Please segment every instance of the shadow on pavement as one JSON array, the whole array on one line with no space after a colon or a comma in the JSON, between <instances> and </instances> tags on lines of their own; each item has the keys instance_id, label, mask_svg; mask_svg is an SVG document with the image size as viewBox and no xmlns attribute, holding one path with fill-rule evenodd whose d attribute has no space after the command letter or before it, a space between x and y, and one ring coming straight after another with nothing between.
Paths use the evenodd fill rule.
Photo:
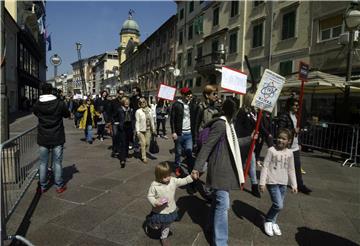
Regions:
<instances>
[{"instance_id":1,"label":"shadow on pavement","mask_svg":"<svg viewBox=\"0 0 360 246\"><path fill-rule=\"evenodd\" d=\"M305 227L299 227L297 232L295 236L296 242L297 240L298 245L302 246L313 245L325 245L344 246L355 246L359 244L339 236L326 232L319 230L315 230Z\"/></svg>"},{"instance_id":2,"label":"shadow on pavement","mask_svg":"<svg viewBox=\"0 0 360 246\"><path fill-rule=\"evenodd\" d=\"M76 164L72 164L72 165L64 167L63 170L63 177L65 186L71 179L72 179L74 174L77 173L79 173L79 171L76 166Z\"/></svg>"},{"instance_id":3,"label":"shadow on pavement","mask_svg":"<svg viewBox=\"0 0 360 246\"><path fill-rule=\"evenodd\" d=\"M14 122L18 119L28 115L32 114L32 110L28 110L30 111L21 111L14 113L9 114L9 124L13 123Z\"/></svg>"},{"instance_id":4,"label":"shadow on pavement","mask_svg":"<svg viewBox=\"0 0 360 246\"><path fill-rule=\"evenodd\" d=\"M178 221L180 221L186 212L187 212L191 219L193 223L200 225L203 231L205 236L208 243L211 244L211 237L209 229L209 225L210 207L205 201L195 196L183 196L178 199L176 203L179 209L178 212Z\"/></svg>"},{"instance_id":5,"label":"shadow on pavement","mask_svg":"<svg viewBox=\"0 0 360 246\"><path fill-rule=\"evenodd\" d=\"M20 235L21 236L26 237L26 235L30 226L31 226L31 219L39 201L41 197L41 194L38 189L38 192L35 192L34 198L33 198L29 207L26 212L20 225L16 232L16 235ZM11 243L10 245L13 246L19 246L26 245L21 242L14 239Z\"/></svg>"},{"instance_id":6,"label":"shadow on pavement","mask_svg":"<svg viewBox=\"0 0 360 246\"><path fill-rule=\"evenodd\" d=\"M263 226L265 215L264 213L257 209L251 206L250 205L239 200L235 200L233 203L232 208L236 216L237 216L241 219L246 219L252 223L256 226L261 230L263 230Z\"/></svg>"}]
</instances>

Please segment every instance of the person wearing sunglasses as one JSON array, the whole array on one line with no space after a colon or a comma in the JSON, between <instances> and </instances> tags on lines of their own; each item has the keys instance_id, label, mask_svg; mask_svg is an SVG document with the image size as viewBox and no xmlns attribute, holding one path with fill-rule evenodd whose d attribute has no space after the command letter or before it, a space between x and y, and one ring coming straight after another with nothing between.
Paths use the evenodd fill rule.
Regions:
<instances>
[{"instance_id":1,"label":"person wearing sunglasses","mask_svg":"<svg viewBox=\"0 0 360 246\"><path fill-rule=\"evenodd\" d=\"M279 129L283 128L287 128L292 132L293 136L290 148L293 152L294 160L295 167L296 179L298 186L298 191L308 195L313 191L305 186L302 177L301 166L300 153L300 149L301 145L299 141L298 134L299 136L300 129L297 125L297 115L299 111L299 100L294 97L289 97L286 103L286 111L279 116L278 125Z\"/></svg>"}]
</instances>

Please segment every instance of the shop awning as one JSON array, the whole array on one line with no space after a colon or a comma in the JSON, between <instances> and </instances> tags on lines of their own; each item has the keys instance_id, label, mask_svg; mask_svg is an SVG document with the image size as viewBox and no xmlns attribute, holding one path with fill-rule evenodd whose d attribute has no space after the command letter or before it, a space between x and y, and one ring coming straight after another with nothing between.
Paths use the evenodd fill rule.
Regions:
<instances>
[{"instance_id":1,"label":"shop awning","mask_svg":"<svg viewBox=\"0 0 360 246\"><path fill-rule=\"evenodd\" d=\"M340 94L344 93L345 86L346 82L344 77L337 76L319 71L311 71L308 76L308 82L305 82L304 89L304 93L309 93L324 94L322 93L331 94ZM301 82L298 78L298 74L294 74L286 77L286 82L281 93L285 94L300 90ZM356 86L353 80L350 87L350 93L360 93L360 87ZM359 85L360 83L355 83Z\"/></svg>"}]
</instances>

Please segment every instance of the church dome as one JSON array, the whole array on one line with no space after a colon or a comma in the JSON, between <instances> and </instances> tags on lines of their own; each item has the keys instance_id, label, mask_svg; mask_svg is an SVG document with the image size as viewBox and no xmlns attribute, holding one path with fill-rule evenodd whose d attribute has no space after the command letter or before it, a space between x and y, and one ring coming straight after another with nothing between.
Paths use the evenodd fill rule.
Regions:
<instances>
[{"instance_id":1,"label":"church dome","mask_svg":"<svg viewBox=\"0 0 360 246\"><path fill-rule=\"evenodd\" d=\"M120 34L135 34L139 36L140 36L140 30L138 25L137 22L130 18L123 23Z\"/></svg>"}]
</instances>

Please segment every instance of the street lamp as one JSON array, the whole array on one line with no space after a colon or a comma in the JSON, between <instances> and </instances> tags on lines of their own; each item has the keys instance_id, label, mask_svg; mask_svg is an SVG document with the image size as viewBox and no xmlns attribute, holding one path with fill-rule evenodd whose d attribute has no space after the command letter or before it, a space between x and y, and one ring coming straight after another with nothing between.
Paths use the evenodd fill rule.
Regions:
<instances>
[{"instance_id":1,"label":"street lamp","mask_svg":"<svg viewBox=\"0 0 360 246\"><path fill-rule=\"evenodd\" d=\"M78 56L78 59L80 74L81 83L82 87L82 91L83 95L84 95L88 94L86 92L86 87L84 78L83 63L81 57L81 51L82 43L78 42L76 42L76 48Z\"/></svg>"},{"instance_id":2,"label":"street lamp","mask_svg":"<svg viewBox=\"0 0 360 246\"><path fill-rule=\"evenodd\" d=\"M346 27L349 32L349 40L346 69L347 69L346 74L346 81L344 95L344 111L348 112L349 104L350 88L350 84L352 68L354 39L354 31L359 28L360 24L360 12L358 9L358 1L352 1L350 5L346 11L344 15L344 19ZM345 120L349 117L349 113L346 113Z\"/></svg>"}]
</instances>

